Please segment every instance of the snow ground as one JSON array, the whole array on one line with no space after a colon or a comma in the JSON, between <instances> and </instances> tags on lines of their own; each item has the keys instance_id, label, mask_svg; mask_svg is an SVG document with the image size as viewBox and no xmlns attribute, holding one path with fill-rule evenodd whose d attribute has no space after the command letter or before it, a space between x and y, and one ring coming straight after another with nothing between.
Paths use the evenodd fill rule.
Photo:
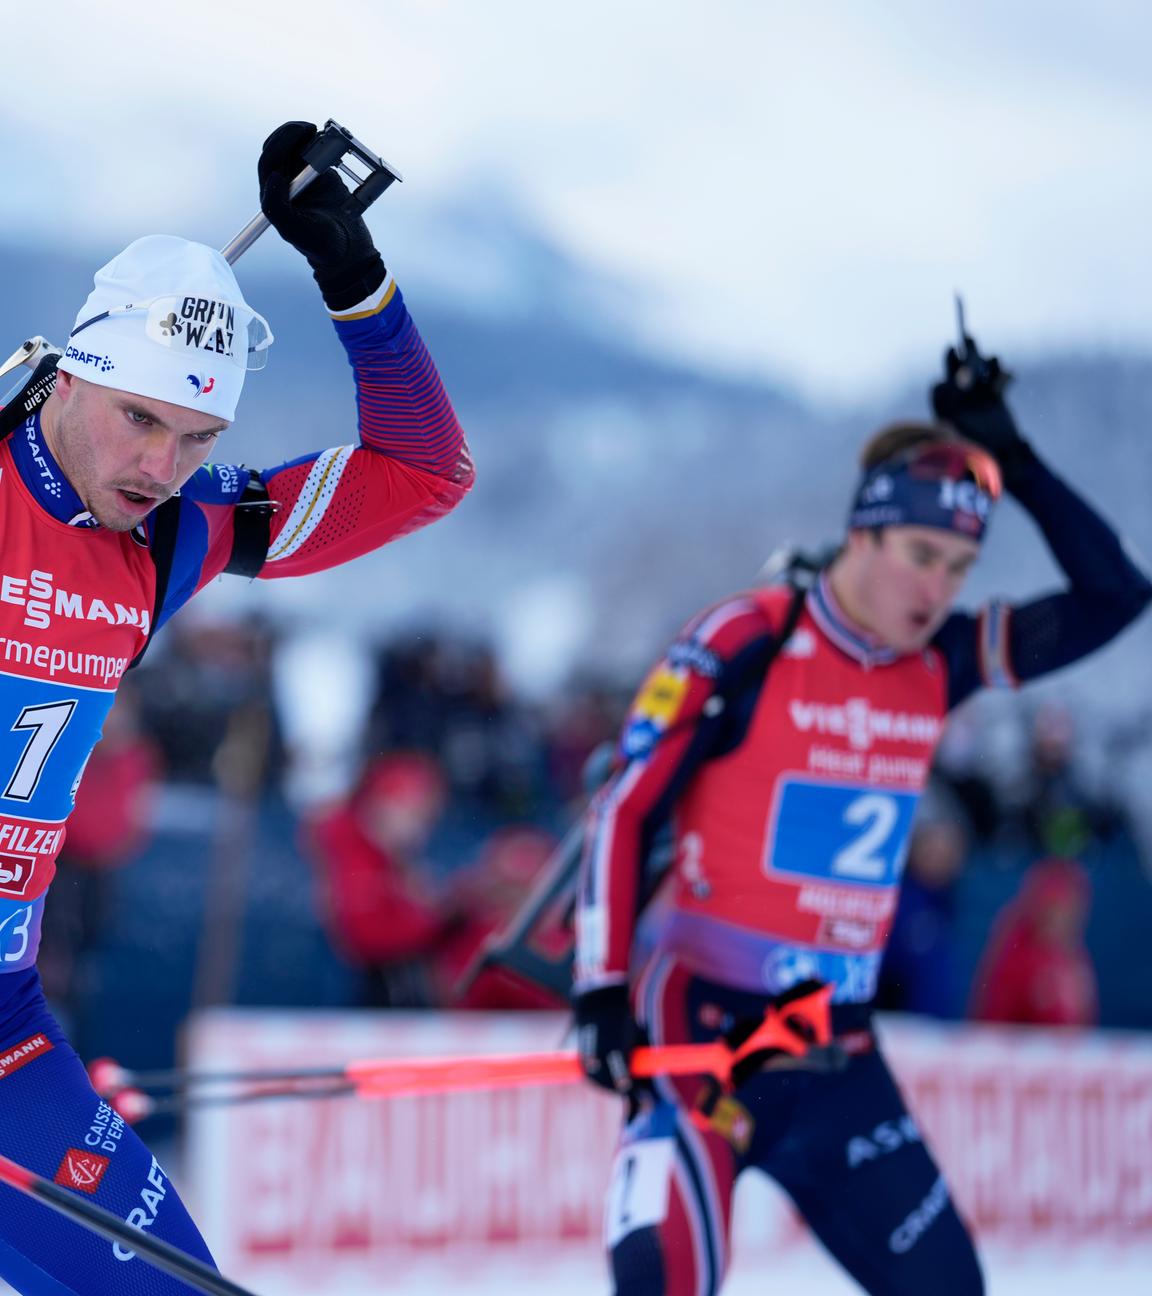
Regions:
<instances>
[{"instance_id":1,"label":"snow ground","mask_svg":"<svg viewBox=\"0 0 1152 1296\"><path fill-rule=\"evenodd\" d=\"M449 1292L491 1296L537 1296L545 1284L548 1296L608 1296L608 1284L598 1257L585 1255L563 1257L540 1255L513 1261L495 1262L458 1257L403 1266L387 1274L349 1276L335 1284L320 1277L265 1270L261 1274L231 1275L251 1285L260 1296L382 1296L430 1296ZM1088 1290L1106 1291L1109 1296L1147 1296L1152 1289L1152 1245L1138 1250L1066 1250L1017 1254L992 1250L985 1255L988 1296L1081 1296ZM859 1296L859 1288L812 1246L794 1248L769 1274L762 1265L734 1268L722 1296Z\"/></svg>"},{"instance_id":2,"label":"snow ground","mask_svg":"<svg viewBox=\"0 0 1152 1296\"><path fill-rule=\"evenodd\" d=\"M341 1277L269 1267L247 1273L228 1275L262 1296L440 1296L444 1293L466 1293L470 1296L539 1296L543 1284L549 1296L608 1296L608 1285L599 1257L582 1253L563 1255L530 1255L499 1261L465 1255L402 1264L386 1273L347 1274ZM1016 1253L994 1249L984 1251L989 1296L1081 1296L1088 1290L1106 1291L1109 1296L1147 1296L1152 1289L1152 1242L1146 1247L1121 1250L1084 1248ZM859 1289L816 1249L806 1244L792 1248L769 1273L762 1263L735 1267L722 1296L859 1296ZM13 1290L0 1281L0 1295Z\"/></svg>"}]
</instances>

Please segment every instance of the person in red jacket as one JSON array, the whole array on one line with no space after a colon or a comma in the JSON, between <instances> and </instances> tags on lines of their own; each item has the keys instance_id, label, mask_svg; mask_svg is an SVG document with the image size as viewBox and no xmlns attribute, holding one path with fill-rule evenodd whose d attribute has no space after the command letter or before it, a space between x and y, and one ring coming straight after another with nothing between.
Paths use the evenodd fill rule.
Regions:
<instances>
[{"instance_id":1,"label":"person in red jacket","mask_svg":"<svg viewBox=\"0 0 1152 1296\"><path fill-rule=\"evenodd\" d=\"M1091 902L1091 883L1083 867L1071 859L1051 858L1035 862L1025 873L1017 896L1000 913L977 972L971 1014L978 1021L1080 1027L1094 1025L1098 1017L1096 974L1083 937Z\"/></svg>"},{"instance_id":2,"label":"person in red jacket","mask_svg":"<svg viewBox=\"0 0 1152 1296\"><path fill-rule=\"evenodd\" d=\"M445 933L436 950L436 969L443 1003L457 1010L554 1010L563 1006L562 998L496 965L487 966L462 990L460 982L491 936L500 931L516 912L541 869L548 863L557 845L555 838L543 829L521 824L498 829L484 844L475 863L454 878L454 891L461 908L461 922ZM568 946L569 934L559 922L538 935L540 946L553 953Z\"/></svg>"},{"instance_id":3,"label":"person in red jacket","mask_svg":"<svg viewBox=\"0 0 1152 1296\"><path fill-rule=\"evenodd\" d=\"M430 963L437 943L454 920L432 884L422 854L445 805L446 782L433 760L416 753L393 753L371 761L350 797L317 819L308 829L307 839L320 869L324 906L334 944L362 974L362 1002L369 1007L427 1007L436 999L430 976Z\"/></svg>"}]
</instances>

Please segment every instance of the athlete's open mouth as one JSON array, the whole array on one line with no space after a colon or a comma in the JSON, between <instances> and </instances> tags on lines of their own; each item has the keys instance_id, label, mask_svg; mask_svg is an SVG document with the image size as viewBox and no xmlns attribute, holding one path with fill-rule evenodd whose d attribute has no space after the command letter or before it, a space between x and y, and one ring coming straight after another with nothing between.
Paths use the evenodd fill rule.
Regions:
<instances>
[{"instance_id":1,"label":"athlete's open mouth","mask_svg":"<svg viewBox=\"0 0 1152 1296\"><path fill-rule=\"evenodd\" d=\"M133 510L149 510L159 502L156 497L127 490L117 487L117 493Z\"/></svg>"}]
</instances>

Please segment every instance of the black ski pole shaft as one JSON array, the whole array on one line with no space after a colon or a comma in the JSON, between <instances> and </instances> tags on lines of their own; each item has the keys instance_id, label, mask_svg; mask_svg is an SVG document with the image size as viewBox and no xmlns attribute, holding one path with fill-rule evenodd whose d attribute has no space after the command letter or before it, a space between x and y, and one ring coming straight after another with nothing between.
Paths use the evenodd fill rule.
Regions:
<instances>
[{"instance_id":1,"label":"black ski pole shaft","mask_svg":"<svg viewBox=\"0 0 1152 1296\"><path fill-rule=\"evenodd\" d=\"M306 1086L247 1090L236 1093L191 1094L185 1091L178 1091L153 1098L146 1094L140 1094L134 1101L139 1105L129 1109L121 1107L119 1098L115 1097L110 1100L117 1111L131 1124L155 1115L178 1115L188 1111L245 1105L255 1102L298 1099L323 1099L356 1096L360 1090L351 1082L322 1086Z\"/></svg>"},{"instance_id":2,"label":"black ski pole shaft","mask_svg":"<svg viewBox=\"0 0 1152 1296\"><path fill-rule=\"evenodd\" d=\"M121 1068L114 1074L115 1084L111 1086L105 1085L99 1072L94 1069L89 1073L97 1090L102 1093L105 1088L119 1089L128 1086L147 1090L166 1089L179 1089L220 1084L263 1084L301 1082L347 1081L347 1068L333 1067L294 1069L264 1069L230 1072L204 1072L175 1069L137 1072Z\"/></svg>"},{"instance_id":3,"label":"black ski pole shaft","mask_svg":"<svg viewBox=\"0 0 1152 1296\"><path fill-rule=\"evenodd\" d=\"M225 1278L210 1266L166 1242L135 1228L114 1214L39 1176L5 1157L0 1156L0 1181L48 1206L82 1226L111 1240L138 1254L155 1267L191 1285L210 1296L255 1296L252 1292Z\"/></svg>"},{"instance_id":4,"label":"black ski pole shaft","mask_svg":"<svg viewBox=\"0 0 1152 1296\"><path fill-rule=\"evenodd\" d=\"M960 292L955 292L954 299L958 340L957 347L961 360L967 363L969 358L970 340L967 333L964 303Z\"/></svg>"}]
</instances>

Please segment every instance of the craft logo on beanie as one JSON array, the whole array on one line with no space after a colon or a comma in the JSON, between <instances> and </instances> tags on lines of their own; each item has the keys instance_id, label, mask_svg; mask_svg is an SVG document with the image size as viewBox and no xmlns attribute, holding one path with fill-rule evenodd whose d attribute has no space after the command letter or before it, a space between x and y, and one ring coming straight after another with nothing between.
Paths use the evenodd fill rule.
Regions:
<instances>
[{"instance_id":1,"label":"craft logo on beanie","mask_svg":"<svg viewBox=\"0 0 1152 1296\"><path fill-rule=\"evenodd\" d=\"M232 269L216 249L178 237L157 235L138 239L95 274L93 290L80 311L58 368L95 384L145 396L232 420L247 370L264 366L273 337L266 320L245 303Z\"/></svg>"}]
</instances>

